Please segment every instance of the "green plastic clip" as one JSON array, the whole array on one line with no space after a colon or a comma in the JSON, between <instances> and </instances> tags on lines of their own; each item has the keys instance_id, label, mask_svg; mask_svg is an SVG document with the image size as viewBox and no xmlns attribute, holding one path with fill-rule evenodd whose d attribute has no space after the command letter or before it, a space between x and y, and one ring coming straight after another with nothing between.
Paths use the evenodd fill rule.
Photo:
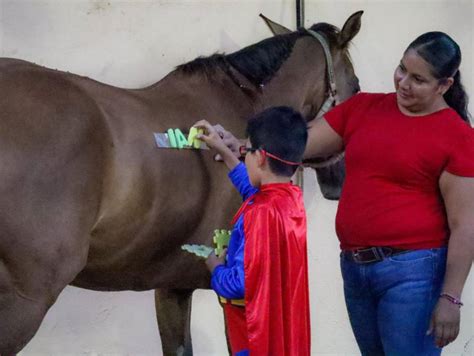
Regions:
<instances>
[{"instance_id":1,"label":"green plastic clip","mask_svg":"<svg viewBox=\"0 0 474 356\"><path fill-rule=\"evenodd\" d=\"M167 130L168 139L169 141L170 147L175 148L177 148L177 143L176 141L175 134L174 130L170 128L170 129Z\"/></svg>"},{"instance_id":2,"label":"green plastic clip","mask_svg":"<svg viewBox=\"0 0 474 356\"><path fill-rule=\"evenodd\" d=\"M223 229L215 229L214 232L213 241L216 246L215 250L215 254L218 256L222 253L223 249L227 247L229 244L230 239L231 231Z\"/></svg>"},{"instance_id":3,"label":"green plastic clip","mask_svg":"<svg viewBox=\"0 0 474 356\"><path fill-rule=\"evenodd\" d=\"M182 149L186 147L188 143L188 141L182 132L179 128L176 128L174 131L176 142L177 147L178 149Z\"/></svg>"},{"instance_id":4,"label":"green plastic clip","mask_svg":"<svg viewBox=\"0 0 474 356\"><path fill-rule=\"evenodd\" d=\"M204 133L202 129L198 129L195 127L191 127L191 128L188 135L188 140L187 142L188 146L193 147L197 149L199 149L201 145L201 141L195 137L199 134L200 134Z\"/></svg>"}]
</instances>

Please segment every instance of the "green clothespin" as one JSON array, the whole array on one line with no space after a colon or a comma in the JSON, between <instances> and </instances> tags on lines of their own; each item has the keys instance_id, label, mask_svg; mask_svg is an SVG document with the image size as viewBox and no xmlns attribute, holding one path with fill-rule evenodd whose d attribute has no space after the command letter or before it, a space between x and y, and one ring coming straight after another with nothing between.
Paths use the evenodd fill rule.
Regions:
<instances>
[{"instance_id":1,"label":"green clothespin","mask_svg":"<svg viewBox=\"0 0 474 356\"><path fill-rule=\"evenodd\" d=\"M188 135L188 143L187 141L188 146L193 147L197 149L199 149L201 145L201 141L195 137L199 134L200 134L204 133L202 129L198 129L195 127L191 127L191 128Z\"/></svg>"},{"instance_id":2,"label":"green clothespin","mask_svg":"<svg viewBox=\"0 0 474 356\"><path fill-rule=\"evenodd\" d=\"M167 134L169 142L170 147L175 148L177 148L177 144L175 136L175 134L174 130L170 128L170 129L167 130Z\"/></svg>"},{"instance_id":3,"label":"green clothespin","mask_svg":"<svg viewBox=\"0 0 474 356\"><path fill-rule=\"evenodd\" d=\"M174 131L176 142L177 147L178 149L182 149L186 147L188 143L188 141L182 132L179 128L176 128Z\"/></svg>"},{"instance_id":4,"label":"green clothespin","mask_svg":"<svg viewBox=\"0 0 474 356\"><path fill-rule=\"evenodd\" d=\"M212 253L213 249L214 248L204 245L190 244L186 244L181 246L181 249L190 253L194 254L199 257L205 259Z\"/></svg>"},{"instance_id":5,"label":"green clothespin","mask_svg":"<svg viewBox=\"0 0 474 356\"><path fill-rule=\"evenodd\" d=\"M215 254L218 256L222 253L223 249L229 245L231 231L223 229L215 229L214 232L213 241L216 246L215 250Z\"/></svg>"}]
</instances>

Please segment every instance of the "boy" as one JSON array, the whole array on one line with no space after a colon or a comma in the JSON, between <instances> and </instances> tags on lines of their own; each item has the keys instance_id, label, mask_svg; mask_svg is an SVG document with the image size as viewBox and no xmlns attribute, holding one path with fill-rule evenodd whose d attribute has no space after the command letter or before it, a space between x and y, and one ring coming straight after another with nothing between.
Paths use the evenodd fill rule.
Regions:
<instances>
[{"instance_id":1,"label":"boy","mask_svg":"<svg viewBox=\"0 0 474 356\"><path fill-rule=\"evenodd\" d=\"M310 354L310 327L307 268L306 219L301 190L291 183L291 178L302 159L307 139L306 123L300 114L288 107L276 107L265 110L248 121L246 145L241 147L240 154L246 157L244 166L226 145L215 128L203 120L194 125L205 130L206 134L197 136L217 152L230 170L229 177L242 196L244 202L232 221L233 227L228 250L218 257L213 254L205 261L212 275L211 284L223 306L226 323L227 335L232 354L240 356L247 355L286 355L297 356Z\"/></svg>"}]
</instances>

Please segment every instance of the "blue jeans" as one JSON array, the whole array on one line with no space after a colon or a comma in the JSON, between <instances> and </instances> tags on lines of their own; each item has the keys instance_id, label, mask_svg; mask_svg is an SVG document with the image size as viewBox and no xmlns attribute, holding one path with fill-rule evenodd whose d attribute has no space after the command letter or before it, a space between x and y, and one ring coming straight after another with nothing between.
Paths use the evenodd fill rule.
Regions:
<instances>
[{"instance_id":1,"label":"blue jeans","mask_svg":"<svg viewBox=\"0 0 474 356\"><path fill-rule=\"evenodd\" d=\"M362 355L373 356L383 355L396 356L409 356L440 355L442 350L435 346L433 336L426 336L433 308L436 304L441 290L444 277L447 253L447 248L417 250L392 256L378 262L365 264L359 264L349 260L341 254L341 266L346 304L352 328Z\"/></svg>"},{"instance_id":2,"label":"blue jeans","mask_svg":"<svg viewBox=\"0 0 474 356\"><path fill-rule=\"evenodd\" d=\"M234 355L237 356L249 356L249 351L247 350L243 350L238 352Z\"/></svg>"}]
</instances>

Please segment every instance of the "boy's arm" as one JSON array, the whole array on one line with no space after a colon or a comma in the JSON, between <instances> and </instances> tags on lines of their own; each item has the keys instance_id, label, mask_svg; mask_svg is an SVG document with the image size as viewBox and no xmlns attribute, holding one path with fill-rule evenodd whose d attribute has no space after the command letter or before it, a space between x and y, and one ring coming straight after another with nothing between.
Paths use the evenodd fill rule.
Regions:
<instances>
[{"instance_id":1,"label":"boy's arm","mask_svg":"<svg viewBox=\"0 0 474 356\"><path fill-rule=\"evenodd\" d=\"M244 199L245 200L258 191L258 190L251 185L245 165L237 158L232 150L228 147L215 127L211 125L206 120L202 120L193 125L194 126L205 130L207 134L196 135L197 138L204 141L207 145L217 151L218 154L230 170L229 177L236 188Z\"/></svg>"},{"instance_id":2,"label":"boy's arm","mask_svg":"<svg viewBox=\"0 0 474 356\"><path fill-rule=\"evenodd\" d=\"M200 120L192 126L205 130L207 132L204 134L197 134L196 138L205 142L207 146L215 150L220 156L230 171L237 166L240 162L240 161L223 140L216 129L210 123L205 120Z\"/></svg>"},{"instance_id":3,"label":"boy's arm","mask_svg":"<svg viewBox=\"0 0 474 356\"><path fill-rule=\"evenodd\" d=\"M256 193L259 190L251 185L246 167L242 162L229 172L228 176L232 183L238 191L244 200L248 199L252 195Z\"/></svg>"}]
</instances>

